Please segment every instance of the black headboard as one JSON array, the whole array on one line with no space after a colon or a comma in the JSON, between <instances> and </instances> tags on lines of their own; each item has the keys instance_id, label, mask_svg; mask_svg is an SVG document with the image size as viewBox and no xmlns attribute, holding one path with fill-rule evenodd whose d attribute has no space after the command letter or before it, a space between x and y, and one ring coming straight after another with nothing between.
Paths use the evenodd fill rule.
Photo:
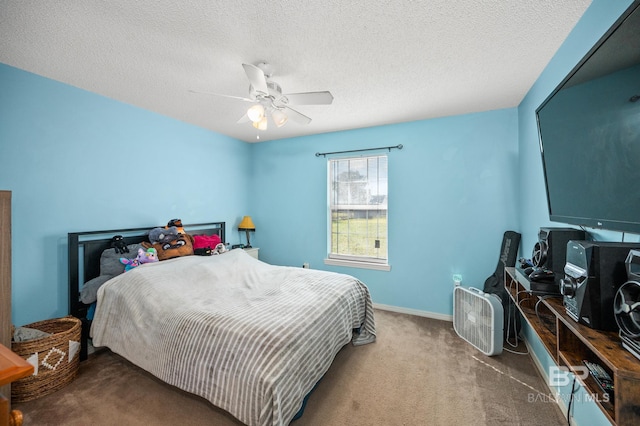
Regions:
<instances>
[{"instance_id":1,"label":"black headboard","mask_svg":"<svg viewBox=\"0 0 640 426\"><path fill-rule=\"evenodd\" d=\"M90 324L86 317L89 306L79 301L81 285L100 274L100 259L103 251L111 247L112 237L116 235L122 235L127 245L148 241L148 234L152 227L79 232L68 233L69 288L69 314L82 320L82 337L80 359L83 360L87 358L87 346ZM192 235L218 235L225 243L225 222L212 222L199 224L183 225L184 231Z\"/></svg>"}]
</instances>

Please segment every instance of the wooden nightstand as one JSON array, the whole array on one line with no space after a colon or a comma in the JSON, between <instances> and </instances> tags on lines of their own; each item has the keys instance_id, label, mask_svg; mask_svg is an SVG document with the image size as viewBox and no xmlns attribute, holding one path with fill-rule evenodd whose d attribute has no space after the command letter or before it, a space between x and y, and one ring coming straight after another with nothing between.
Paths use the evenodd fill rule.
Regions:
<instances>
[{"instance_id":1,"label":"wooden nightstand","mask_svg":"<svg viewBox=\"0 0 640 426\"><path fill-rule=\"evenodd\" d=\"M245 252L246 252L256 259L259 259L259 248L253 247L249 248L244 248Z\"/></svg>"},{"instance_id":2,"label":"wooden nightstand","mask_svg":"<svg viewBox=\"0 0 640 426\"><path fill-rule=\"evenodd\" d=\"M14 381L27 376L33 373L34 367L16 354L0 343L0 385L9 384ZM22 413L17 410L10 411L9 402L5 397L0 394L0 425L21 426L23 420Z\"/></svg>"}]
</instances>

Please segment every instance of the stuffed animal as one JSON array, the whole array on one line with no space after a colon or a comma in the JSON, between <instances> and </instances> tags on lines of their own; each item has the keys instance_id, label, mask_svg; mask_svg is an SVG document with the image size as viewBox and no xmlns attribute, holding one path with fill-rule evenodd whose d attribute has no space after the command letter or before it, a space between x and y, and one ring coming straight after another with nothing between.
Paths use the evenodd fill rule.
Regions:
<instances>
[{"instance_id":1,"label":"stuffed animal","mask_svg":"<svg viewBox=\"0 0 640 426\"><path fill-rule=\"evenodd\" d=\"M158 227L153 229L149 233L149 240L151 244L160 243L168 243L176 239L177 236L179 235L178 228L174 226L167 228Z\"/></svg>"},{"instance_id":2,"label":"stuffed animal","mask_svg":"<svg viewBox=\"0 0 640 426\"><path fill-rule=\"evenodd\" d=\"M151 247L152 248L148 248L145 252L141 247L138 251L138 255L136 259L138 260L140 264L151 263L158 262L157 251L155 248Z\"/></svg>"},{"instance_id":3,"label":"stuffed animal","mask_svg":"<svg viewBox=\"0 0 640 426\"><path fill-rule=\"evenodd\" d=\"M120 263L125 264L125 272L143 264L156 262L158 261L157 252L156 248L150 247L146 251L142 248L138 249L137 257L133 259L124 258L120 258Z\"/></svg>"},{"instance_id":4,"label":"stuffed animal","mask_svg":"<svg viewBox=\"0 0 640 426\"><path fill-rule=\"evenodd\" d=\"M217 235L194 235L193 240L194 254L203 256L207 256L216 255L226 251L224 244L221 244L221 238ZM220 250L218 246L222 246Z\"/></svg>"},{"instance_id":5,"label":"stuffed animal","mask_svg":"<svg viewBox=\"0 0 640 426\"><path fill-rule=\"evenodd\" d=\"M194 248L194 255L203 256L210 256L215 253L213 253L211 248L207 247L203 248Z\"/></svg>"},{"instance_id":6,"label":"stuffed animal","mask_svg":"<svg viewBox=\"0 0 640 426\"><path fill-rule=\"evenodd\" d=\"M167 228L176 227L178 232L178 233L182 234L186 234L185 233L181 220L182 219L174 219L170 220L165 228Z\"/></svg>"},{"instance_id":7,"label":"stuffed animal","mask_svg":"<svg viewBox=\"0 0 640 426\"><path fill-rule=\"evenodd\" d=\"M212 253L214 255L222 254L228 251L223 243L218 243Z\"/></svg>"},{"instance_id":8,"label":"stuffed animal","mask_svg":"<svg viewBox=\"0 0 640 426\"><path fill-rule=\"evenodd\" d=\"M147 249L151 248L155 248L157 252L157 256L160 261L181 256L194 255L193 242L193 236L186 234L177 234L174 239L168 242L154 242L156 243L143 242L142 246Z\"/></svg>"},{"instance_id":9,"label":"stuffed animal","mask_svg":"<svg viewBox=\"0 0 640 426\"><path fill-rule=\"evenodd\" d=\"M194 235L194 249L204 248L208 248L214 250L218 244L222 243L220 236L216 235Z\"/></svg>"},{"instance_id":10,"label":"stuffed animal","mask_svg":"<svg viewBox=\"0 0 640 426\"><path fill-rule=\"evenodd\" d=\"M114 247L115 252L121 254L128 253L129 251L122 235L116 235L112 237L111 246L113 249Z\"/></svg>"},{"instance_id":11,"label":"stuffed animal","mask_svg":"<svg viewBox=\"0 0 640 426\"><path fill-rule=\"evenodd\" d=\"M119 258L120 262L125 265L125 272L130 270L140 265L140 261L136 258L132 259L124 258Z\"/></svg>"}]
</instances>

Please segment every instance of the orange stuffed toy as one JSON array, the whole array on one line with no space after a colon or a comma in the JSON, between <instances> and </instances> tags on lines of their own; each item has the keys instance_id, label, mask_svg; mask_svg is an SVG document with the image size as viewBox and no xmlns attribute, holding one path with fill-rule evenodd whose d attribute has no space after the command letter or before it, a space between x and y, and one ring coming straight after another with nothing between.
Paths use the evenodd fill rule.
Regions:
<instances>
[{"instance_id":1,"label":"orange stuffed toy","mask_svg":"<svg viewBox=\"0 0 640 426\"><path fill-rule=\"evenodd\" d=\"M194 251L193 246L194 240L192 236L188 234L177 234L171 241L165 242L154 242L156 243L143 242L142 246L146 248L155 248L157 252L157 256L160 261L183 256L193 255Z\"/></svg>"},{"instance_id":2,"label":"orange stuffed toy","mask_svg":"<svg viewBox=\"0 0 640 426\"><path fill-rule=\"evenodd\" d=\"M185 233L181 220L182 219L173 219L171 220L170 220L165 228L166 229L168 229L172 227L176 227L178 232L182 234L186 234Z\"/></svg>"}]
</instances>

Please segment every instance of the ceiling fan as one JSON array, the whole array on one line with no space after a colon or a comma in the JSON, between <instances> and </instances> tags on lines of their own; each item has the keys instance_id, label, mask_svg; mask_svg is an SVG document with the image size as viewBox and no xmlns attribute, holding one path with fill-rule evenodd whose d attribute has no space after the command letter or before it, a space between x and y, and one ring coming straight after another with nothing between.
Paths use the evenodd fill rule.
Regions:
<instances>
[{"instance_id":1,"label":"ceiling fan","mask_svg":"<svg viewBox=\"0 0 640 426\"><path fill-rule=\"evenodd\" d=\"M269 64L262 62L257 65L247 64L242 64L250 84L248 97L239 97L215 93L201 92L190 90L190 92L218 96L254 103L238 121L238 123L244 123L251 122L254 127L259 130L267 130L269 119L278 127L282 127L290 119L301 124L307 124L311 123L311 118L293 109L290 105L328 105L332 103L333 97L329 91L308 92L283 94L281 86L271 79L273 69Z\"/></svg>"}]
</instances>

